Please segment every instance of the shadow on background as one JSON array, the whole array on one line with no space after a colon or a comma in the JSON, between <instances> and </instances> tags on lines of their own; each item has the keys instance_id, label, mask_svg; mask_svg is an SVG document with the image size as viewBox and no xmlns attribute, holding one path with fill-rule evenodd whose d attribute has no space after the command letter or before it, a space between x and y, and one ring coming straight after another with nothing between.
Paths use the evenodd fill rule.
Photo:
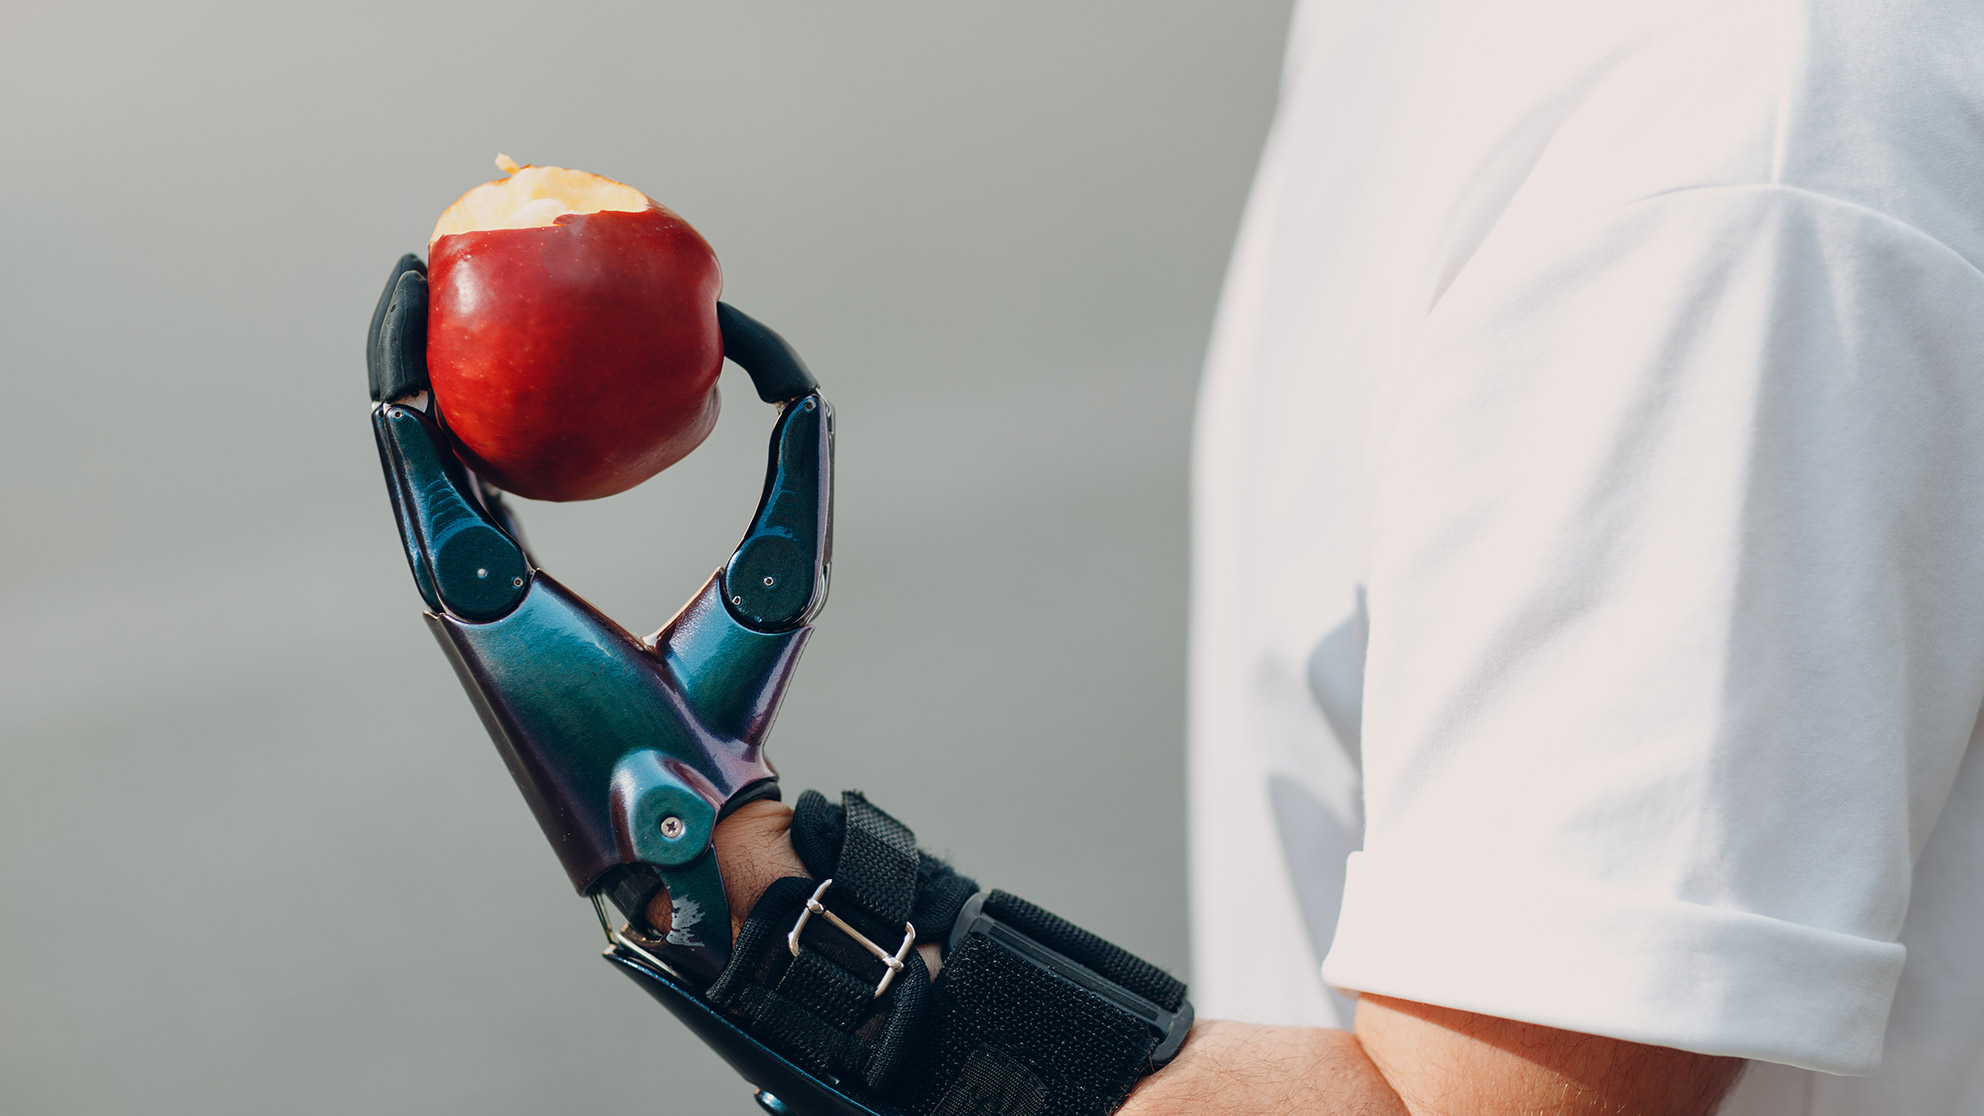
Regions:
<instances>
[{"instance_id":1,"label":"shadow on background","mask_svg":"<svg viewBox=\"0 0 1984 1116\"><path fill-rule=\"evenodd\" d=\"M689 217L719 250L728 300L786 333L820 376L840 415L839 519L833 595L771 744L789 789L862 787L977 876L1042 902L1182 973L1185 960L1182 751L1186 459L1191 398L1218 282L1273 100L1286 5L1031 2L968 9L910 4L94 4L17 1L1 12L0 329L0 510L6 524L0 620L0 1109L10 1113L751 1111L744 1086L596 957L596 935L419 619L366 426L360 339L386 269L501 152L627 180ZM719 432L703 450L633 493L590 505L522 507L545 567L637 632L658 627L730 551L754 506L772 417L731 369Z\"/></svg>"}]
</instances>

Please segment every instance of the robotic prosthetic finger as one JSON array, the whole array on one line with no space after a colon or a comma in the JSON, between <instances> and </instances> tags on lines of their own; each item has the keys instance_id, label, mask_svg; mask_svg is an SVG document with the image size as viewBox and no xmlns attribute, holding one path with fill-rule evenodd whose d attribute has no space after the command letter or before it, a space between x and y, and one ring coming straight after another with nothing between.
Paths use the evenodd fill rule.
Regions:
<instances>
[{"instance_id":1,"label":"robotic prosthetic finger","mask_svg":"<svg viewBox=\"0 0 1984 1116\"><path fill-rule=\"evenodd\" d=\"M837 807L809 792L794 817L794 844L815 879L779 880L752 909L734 946L721 866L710 841L718 821L744 803L780 794L763 744L827 590L831 545L833 413L802 361L775 333L725 304L718 307L726 356L748 371L761 398L778 407L763 495L743 542L675 618L646 640L630 634L537 567L502 497L458 460L429 394L425 363L426 283L421 261L408 255L395 266L367 337L373 428L407 559L433 631L577 892L593 901L609 943L605 955L757 1086L768 1111L816 1116L1082 1116L1110 1112L1141 1076L1170 1060L1193 1018L1181 984L1131 955L1001 891L985 892L915 846L911 831L851 791ZM932 940L947 950L942 976L933 984L913 945ZM665 932L647 924L645 911L664 887L672 916ZM605 911L609 900L626 919L617 930Z\"/></svg>"}]
</instances>

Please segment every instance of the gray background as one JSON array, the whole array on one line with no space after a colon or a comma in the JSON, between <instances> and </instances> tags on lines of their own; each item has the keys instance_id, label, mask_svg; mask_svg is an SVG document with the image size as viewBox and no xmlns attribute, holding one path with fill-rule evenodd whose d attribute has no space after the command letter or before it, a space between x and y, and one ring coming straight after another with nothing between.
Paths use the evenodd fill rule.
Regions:
<instances>
[{"instance_id":1,"label":"gray background","mask_svg":"<svg viewBox=\"0 0 1984 1116\"><path fill-rule=\"evenodd\" d=\"M427 633L396 545L365 417L360 337L384 273L458 193L493 175L493 153L593 170L634 184L685 214L719 250L730 300L785 332L822 376L842 420L836 584L773 742L788 787L862 787L976 872L1184 971L1182 738L1187 449L1192 392L1226 254L1272 106L1286 3L1148 3L123 4L0 2L0 573L0 1112L24 1113L751 1111L743 1085L597 958L592 913L568 888ZM708 446L642 489L600 503L523 508L541 561L631 628L656 627L729 552L755 502L770 416L733 369L724 420Z\"/></svg>"}]
</instances>

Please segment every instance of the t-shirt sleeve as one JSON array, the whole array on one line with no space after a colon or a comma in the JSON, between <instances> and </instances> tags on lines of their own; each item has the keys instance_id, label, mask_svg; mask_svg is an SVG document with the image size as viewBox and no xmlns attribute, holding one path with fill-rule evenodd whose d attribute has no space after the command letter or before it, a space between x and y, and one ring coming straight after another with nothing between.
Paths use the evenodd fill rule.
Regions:
<instances>
[{"instance_id":1,"label":"t-shirt sleeve","mask_svg":"<svg viewBox=\"0 0 1984 1116\"><path fill-rule=\"evenodd\" d=\"M1875 1069L1904 951L1899 943L1913 867L1984 706L1984 275L1946 246L1882 214L1793 188L1762 186L1683 190L1552 227L1552 236L1491 236L1419 326L1383 437L1368 566L1369 637L1363 728L1366 840L1351 860L1339 927L1323 971L1330 984L1618 1038L1854 1075Z\"/></svg>"}]
</instances>

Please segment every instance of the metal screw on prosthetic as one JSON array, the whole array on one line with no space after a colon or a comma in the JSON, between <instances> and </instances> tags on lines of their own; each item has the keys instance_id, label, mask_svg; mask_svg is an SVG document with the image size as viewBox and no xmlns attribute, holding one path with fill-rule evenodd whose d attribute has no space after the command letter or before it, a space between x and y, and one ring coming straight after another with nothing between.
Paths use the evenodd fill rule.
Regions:
<instances>
[{"instance_id":1,"label":"metal screw on prosthetic","mask_svg":"<svg viewBox=\"0 0 1984 1116\"><path fill-rule=\"evenodd\" d=\"M762 398L780 405L760 507L737 550L678 614L649 639L636 638L534 565L509 508L456 457L436 411L422 406L429 390L424 361L425 277L417 257L396 264L367 340L375 438L414 582L428 608L426 619L577 892L609 897L645 932L645 900L665 886L673 915L666 937L643 956L700 987L716 977L730 958L730 914L710 836L721 817L746 801L777 794L776 775L762 747L827 589L831 541L833 414L804 365L776 334L728 306L719 307L727 354L749 372Z\"/></svg>"}]
</instances>

